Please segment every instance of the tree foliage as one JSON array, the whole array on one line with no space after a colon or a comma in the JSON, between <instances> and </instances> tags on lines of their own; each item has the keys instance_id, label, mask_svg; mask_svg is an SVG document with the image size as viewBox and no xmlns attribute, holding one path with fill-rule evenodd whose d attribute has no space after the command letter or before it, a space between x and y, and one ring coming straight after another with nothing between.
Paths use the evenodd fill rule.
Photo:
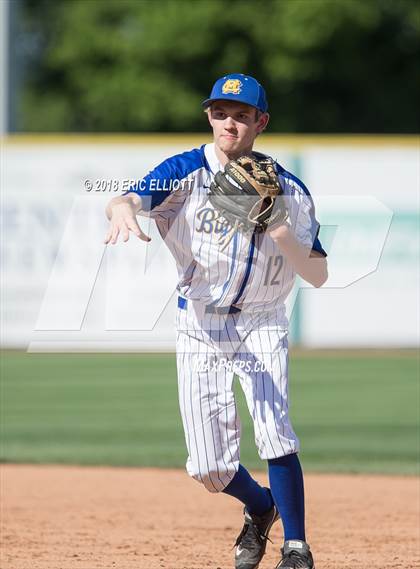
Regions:
<instances>
[{"instance_id":1,"label":"tree foliage","mask_svg":"<svg viewBox=\"0 0 420 569\"><path fill-rule=\"evenodd\" d=\"M18 129L28 131L96 131L100 132L183 131L201 131L207 129L199 104L207 96L215 79L229 72L242 72L257 77L267 90L271 116L270 131L283 132L417 132L417 66L420 31L420 4L412 0L46 0L24 0L24 35L37 37L35 54L27 63Z\"/></svg>"}]
</instances>

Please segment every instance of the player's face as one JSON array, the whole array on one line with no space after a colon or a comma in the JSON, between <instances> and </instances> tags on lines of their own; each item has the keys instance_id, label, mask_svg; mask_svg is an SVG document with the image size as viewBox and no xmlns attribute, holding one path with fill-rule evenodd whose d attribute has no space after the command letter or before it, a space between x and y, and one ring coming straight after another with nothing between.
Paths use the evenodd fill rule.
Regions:
<instances>
[{"instance_id":1,"label":"player's face","mask_svg":"<svg viewBox=\"0 0 420 569\"><path fill-rule=\"evenodd\" d=\"M209 122L213 129L214 140L216 145L229 157L237 157L251 151L256 137L259 133L263 131L268 122L268 113L260 113L252 106L232 101L215 101L211 106L208 112Z\"/></svg>"}]
</instances>

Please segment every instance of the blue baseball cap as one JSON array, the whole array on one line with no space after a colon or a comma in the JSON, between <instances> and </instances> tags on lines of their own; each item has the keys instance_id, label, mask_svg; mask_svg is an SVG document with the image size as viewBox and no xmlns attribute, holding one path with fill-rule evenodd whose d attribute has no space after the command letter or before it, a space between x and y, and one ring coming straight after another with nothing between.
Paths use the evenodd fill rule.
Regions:
<instances>
[{"instance_id":1,"label":"blue baseball cap","mask_svg":"<svg viewBox=\"0 0 420 569\"><path fill-rule=\"evenodd\" d=\"M213 87L209 98L203 101L202 105L206 108L214 101L219 100L232 100L250 105L258 109L264 113L268 111L268 106L265 91L261 84L253 77L238 73L234 74L229 74L222 77L216 81Z\"/></svg>"}]
</instances>

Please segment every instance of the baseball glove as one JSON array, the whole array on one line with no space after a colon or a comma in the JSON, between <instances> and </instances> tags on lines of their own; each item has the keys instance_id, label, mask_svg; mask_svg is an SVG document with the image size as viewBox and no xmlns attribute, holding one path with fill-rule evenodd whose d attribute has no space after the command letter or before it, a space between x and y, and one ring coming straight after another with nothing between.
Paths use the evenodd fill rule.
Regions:
<instances>
[{"instance_id":1,"label":"baseball glove","mask_svg":"<svg viewBox=\"0 0 420 569\"><path fill-rule=\"evenodd\" d=\"M278 222L283 223L287 222L288 214L283 198L284 192L276 172L274 163L272 159L263 155L254 153L254 157L243 156L226 164L224 171L217 172L211 185L208 197L211 204L225 220L230 227L228 232L221 236L223 248L227 246L236 230L246 233L265 232L268 226Z\"/></svg>"}]
</instances>

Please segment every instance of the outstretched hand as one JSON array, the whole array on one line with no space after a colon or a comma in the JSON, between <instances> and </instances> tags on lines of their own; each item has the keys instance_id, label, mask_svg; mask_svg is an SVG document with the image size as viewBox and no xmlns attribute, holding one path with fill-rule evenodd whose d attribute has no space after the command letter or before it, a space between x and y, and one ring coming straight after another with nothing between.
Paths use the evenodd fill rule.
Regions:
<instances>
[{"instance_id":1,"label":"outstretched hand","mask_svg":"<svg viewBox=\"0 0 420 569\"><path fill-rule=\"evenodd\" d=\"M120 235L121 235L123 241L127 242L129 238L130 232L134 233L138 238L146 242L151 241L151 238L142 231L137 221L136 212L138 209L138 204L134 204L130 198L119 197L111 201L107 208L106 212L110 221L110 225L109 230L104 240L105 244L116 244Z\"/></svg>"}]
</instances>

